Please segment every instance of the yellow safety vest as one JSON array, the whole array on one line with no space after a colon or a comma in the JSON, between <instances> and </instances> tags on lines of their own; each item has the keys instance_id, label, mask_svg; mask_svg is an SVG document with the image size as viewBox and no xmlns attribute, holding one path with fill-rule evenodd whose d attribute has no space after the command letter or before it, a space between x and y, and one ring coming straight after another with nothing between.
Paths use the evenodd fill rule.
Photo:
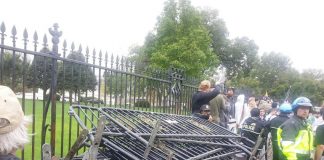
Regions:
<instances>
[{"instance_id":1,"label":"yellow safety vest","mask_svg":"<svg viewBox=\"0 0 324 160\"><path fill-rule=\"evenodd\" d=\"M307 129L299 130L298 134L296 137L294 142L292 141L283 141L282 138L282 129L280 128L278 128L277 133L278 145L282 152L288 160L297 160L297 154L310 154L313 149L313 133L310 125L307 125Z\"/></svg>"}]
</instances>

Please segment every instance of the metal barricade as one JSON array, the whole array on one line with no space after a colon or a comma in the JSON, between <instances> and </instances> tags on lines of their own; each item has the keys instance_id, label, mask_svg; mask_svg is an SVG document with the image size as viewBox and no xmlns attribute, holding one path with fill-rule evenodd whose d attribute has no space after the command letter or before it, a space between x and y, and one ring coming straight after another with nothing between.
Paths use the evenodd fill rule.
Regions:
<instances>
[{"instance_id":1,"label":"metal barricade","mask_svg":"<svg viewBox=\"0 0 324 160\"><path fill-rule=\"evenodd\" d=\"M77 105L70 108L70 114L78 123L81 128L88 131L88 135L77 148L79 149L86 146L94 146L98 141L95 137L100 138L97 150L95 150L97 159L130 159L134 160L143 159L161 160L174 159L185 160L189 159L193 160L202 159L234 159L235 154L242 153L249 155L250 151L239 143L240 136L218 125L196 117L168 114L146 112L113 108L97 108ZM92 154L90 149L79 156L74 156L74 159L82 159L81 156ZM97 126L101 116L104 120L103 129Z\"/></svg>"}]
</instances>

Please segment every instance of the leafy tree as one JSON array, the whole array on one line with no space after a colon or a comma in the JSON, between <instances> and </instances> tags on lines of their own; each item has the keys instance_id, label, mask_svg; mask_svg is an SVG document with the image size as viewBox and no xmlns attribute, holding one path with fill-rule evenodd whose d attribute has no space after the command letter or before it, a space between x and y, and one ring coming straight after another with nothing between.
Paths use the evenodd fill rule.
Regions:
<instances>
[{"instance_id":1,"label":"leafy tree","mask_svg":"<svg viewBox=\"0 0 324 160\"><path fill-rule=\"evenodd\" d=\"M3 70L1 72L3 78L3 82L2 85L4 85L12 87L14 90L15 91L21 91L22 89L22 78L23 70L24 68L28 68L28 61L26 61L25 67L23 64L23 57L19 54L16 53L14 58L13 59L13 54L8 52L6 52L2 55L3 57L2 62L1 62L3 66ZM15 85L16 86L12 86L13 74L13 62L15 58Z\"/></svg>"},{"instance_id":2,"label":"leafy tree","mask_svg":"<svg viewBox=\"0 0 324 160\"><path fill-rule=\"evenodd\" d=\"M51 58L40 56L35 55L31 65L29 66L28 71L27 82L27 86L30 88L34 87L36 88L40 88L46 93L49 88L50 88L52 76L51 75L51 65L52 61ZM42 53L47 54L51 53L49 49L44 47L44 48L39 51Z\"/></svg>"},{"instance_id":3,"label":"leafy tree","mask_svg":"<svg viewBox=\"0 0 324 160\"><path fill-rule=\"evenodd\" d=\"M321 105L324 99L324 86L323 81L322 81L324 77L323 76L322 71L309 69L310 70L305 70L304 72L300 74L298 81L295 82L293 87L294 91L294 98L296 98L300 96L304 96L309 97L313 104L318 106Z\"/></svg>"},{"instance_id":4,"label":"leafy tree","mask_svg":"<svg viewBox=\"0 0 324 160\"><path fill-rule=\"evenodd\" d=\"M219 18L219 14L217 10L208 8L206 9L201 10L202 20L203 18L203 23L207 28L209 32L209 34L212 40L212 45L214 53L218 54L216 55L223 54L225 47L228 43L228 33L229 35L227 28L223 19Z\"/></svg>"},{"instance_id":5,"label":"leafy tree","mask_svg":"<svg viewBox=\"0 0 324 160\"><path fill-rule=\"evenodd\" d=\"M207 8L200 10L202 17L203 23L206 27L209 33L212 43L213 53L219 57L220 63L223 64L222 60L223 60L226 55L225 50L225 49L229 44L230 40L228 38L228 31L224 20L220 18L217 10L208 8ZM216 65L211 68L209 75L211 75L215 74L215 70L217 70L218 66Z\"/></svg>"},{"instance_id":6,"label":"leafy tree","mask_svg":"<svg viewBox=\"0 0 324 160\"><path fill-rule=\"evenodd\" d=\"M97 84L96 78L95 75L93 71L89 66L81 64L77 64L72 62L64 62L64 69L62 64L60 67L58 77L58 89L62 91L63 88L71 93L74 92L75 94L79 92L85 92L88 90L94 91ZM75 52L73 52L68 55L67 58L70 59L82 62L85 62L85 58L83 54L79 51Z\"/></svg>"},{"instance_id":7,"label":"leafy tree","mask_svg":"<svg viewBox=\"0 0 324 160\"><path fill-rule=\"evenodd\" d=\"M258 95L263 95L266 91L274 99L281 100L285 99L286 94L291 85L291 96L292 98L295 90L294 84L300 81L299 74L296 70L291 67L290 61L288 57L278 53L270 52L272 53L266 53L261 56L259 63L254 63L251 68L248 75L238 76L230 80L231 84L233 84L239 88L245 89L246 88L253 88L253 94ZM255 59L258 59L257 55Z\"/></svg>"},{"instance_id":8,"label":"leafy tree","mask_svg":"<svg viewBox=\"0 0 324 160\"><path fill-rule=\"evenodd\" d=\"M316 81L324 82L324 74L323 70L315 69L307 69L305 70L304 70L302 74L301 75L301 76L310 78L311 79L318 80Z\"/></svg>"},{"instance_id":9,"label":"leafy tree","mask_svg":"<svg viewBox=\"0 0 324 160\"><path fill-rule=\"evenodd\" d=\"M156 27L153 32L149 33L144 44L141 48L137 48L138 57L142 57L141 60L149 63L151 68L158 68L167 69L171 66L185 70L187 75L192 76L199 76L203 75L204 71L212 66L217 66L218 62L218 58L212 53L211 40L207 29L203 22L200 12L191 5L189 0L179 0L178 4L175 0L167 0L163 12L159 18Z\"/></svg>"},{"instance_id":10,"label":"leafy tree","mask_svg":"<svg viewBox=\"0 0 324 160\"><path fill-rule=\"evenodd\" d=\"M262 93L262 88L260 88L260 82L257 78L250 76L246 77L242 77L233 79L229 81L228 82L228 86L235 86L236 90L235 92L238 94L245 94L245 96L257 95L261 95Z\"/></svg>"},{"instance_id":11,"label":"leafy tree","mask_svg":"<svg viewBox=\"0 0 324 160\"><path fill-rule=\"evenodd\" d=\"M278 53L270 52L272 53L264 53L261 57L260 65L259 63L257 67L256 65L256 74L257 74L262 86L267 89L270 90L276 86L278 85L279 80L280 76L290 69L291 69L291 65L289 57L286 56L282 54Z\"/></svg>"},{"instance_id":12,"label":"leafy tree","mask_svg":"<svg viewBox=\"0 0 324 160\"><path fill-rule=\"evenodd\" d=\"M288 57L278 53L271 52L263 54L261 58L260 63L253 68L248 76L244 77L239 77L235 78L230 81L231 85L236 85L240 89L245 90L249 90L252 88L254 94L262 94L267 91L271 98L283 101L286 97L287 92L290 87L290 95L287 99L291 102L296 98L300 96L305 96L311 99L314 105L320 105L324 99L323 92L324 85L322 84L324 78L322 71L318 70L306 70L302 73L299 73L296 69L292 69L290 61Z\"/></svg>"},{"instance_id":13,"label":"leafy tree","mask_svg":"<svg viewBox=\"0 0 324 160\"><path fill-rule=\"evenodd\" d=\"M209 9L197 9L192 7L189 0L168 0L165 4L164 9L153 31L148 34L146 38L143 46L134 46L130 51L130 57L134 61L136 72L148 69L146 67L167 69L171 66L186 70L186 75L199 77L200 78L208 74L213 75L219 64L221 68L226 68L226 75L229 85L234 85L239 89L250 94L259 95L263 94L267 91L272 98L283 100L286 95L287 91L291 86L290 101L297 97L302 95L307 96L316 104L322 103L324 93L323 89L324 81L323 71L319 70L307 70L301 73L291 67L290 59L282 54L273 52L264 54L260 57L257 55L258 51L258 47L253 40L246 37L240 38L236 38L232 40L228 39L228 32L224 21L219 18L217 10Z\"/></svg>"},{"instance_id":14,"label":"leafy tree","mask_svg":"<svg viewBox=\"0 0 324 160\"><path fill-rule=\"evenodd\" d=\"M296 84L299 83L300 79L299 72L296 70L292 68L290 68L286 70L279 73L277 77L278 77L276 83L275 81L272 88L264 87L263 86L263 90L267 90L269 94L272 98L280 100L285 100L285 98L289 98L287 100L291 102L296 96L297 92L296 91ZM288 91L290 87L290 93L289 97L286 97Z\"/></svg>"},{"instance_id":15,"label":"leafy tree","mask_svg":"<svg viewBox=\"0 0 324 160\"><path fill-rule=\"evenodd\" d=\"M138 71L146 70L144 69L149 65L148 61L148 57L145 54L145 52L143 52L143 48L145 48L146 47L142 47L138 45L134 46L132 46L129 52L129 56L128 57L131 62L135 63L135 73L139 73Z\"/></svg>"},{"instance_id":16,"label":"leafy tree","mask_svg":"<svg viewBox=\"0 0 324 160\"><path fill-rule=\"evenodd\" d=\"M256 65L258 61L258 57L257 55L258 51L258 47L253 40L248 39L247 37L242 37L244 38L237 38L231 41L227 47L225 48L224 52L220 52L220 55L219 55L222 66L226 68L228 80L233 78L242 76L245 77L249 75L254 66L255 65Z\"/></svg>"}]
</instances>

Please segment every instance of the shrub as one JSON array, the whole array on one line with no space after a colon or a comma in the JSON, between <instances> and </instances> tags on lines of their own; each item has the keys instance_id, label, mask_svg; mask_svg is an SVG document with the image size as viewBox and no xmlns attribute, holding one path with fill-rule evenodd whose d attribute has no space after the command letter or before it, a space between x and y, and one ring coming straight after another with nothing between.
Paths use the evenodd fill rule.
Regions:
<instances>
[{"instance_id":1,"label":"shrub","mask_svg":"<svg viewBox=\"0 0 324 160\"><path fill-rule=\"evenodd\" d=\"M150 104L149 101L148 101L144 99L137 99L137 100L134 105L134 107L149 108L150 108Z\"/></svg>"},{"instance_id":2,"label":"shrub","mask_svg":"<svg viewBox=\"0 0 324 160\"><path fill-rule=\"evenodd\" d=\"M56 94L56 101L60 101L61 97L59 94ZM46 94L44 98L44 100L48 100L49 96L49 94Z\"/></svg>"}]
</instances>

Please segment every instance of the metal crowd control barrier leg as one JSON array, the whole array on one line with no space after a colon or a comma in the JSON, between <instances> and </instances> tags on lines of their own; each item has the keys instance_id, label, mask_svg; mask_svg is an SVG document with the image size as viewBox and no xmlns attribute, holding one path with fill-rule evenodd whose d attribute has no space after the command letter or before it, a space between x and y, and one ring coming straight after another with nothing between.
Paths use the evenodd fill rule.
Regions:
<instances>
[{"instance_id":1,"label":"metal crowd control barrier leg","mask_svg":"<svg viewBox=\"0 0 324 160\"><path fill-rule=\"evenodd\" d=\"M51 160L51 148L49 144L44 144L42 147L42 160Z\"/></svg>"},{"instance_id":2,"label":"metal crowd control barrier leg","mask_svg":"<svg viewBox=\"0 0 324 160\"><path fill-rule=\"evenodd\" d=\"M89 131L87 129L83 129L75 142L68 153L64 159L65 160L69 160L73 158L76 153L82 145L87 138Z\"/></svg>"}]
</instances>

